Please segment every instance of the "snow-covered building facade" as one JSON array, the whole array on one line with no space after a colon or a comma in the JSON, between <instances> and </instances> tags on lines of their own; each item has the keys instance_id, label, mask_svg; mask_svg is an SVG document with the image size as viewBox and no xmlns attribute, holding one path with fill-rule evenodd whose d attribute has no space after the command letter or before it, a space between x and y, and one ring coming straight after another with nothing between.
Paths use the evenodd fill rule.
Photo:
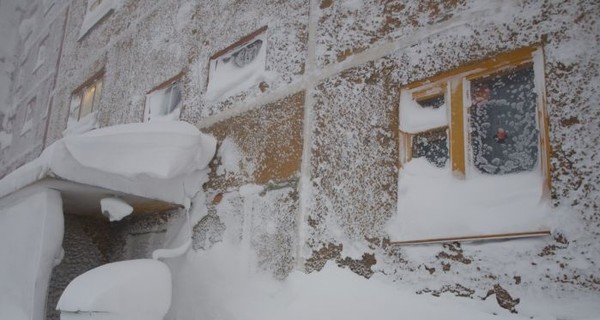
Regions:
<instances>
[{"instance_id":1,"label":"snow-covered building facade","mask_svg":"<svg viewBox=\"0 0 600 320\"><path fill-rule=\"evenodd\" d=\"M193 276L203 268L193 259L223 242L236 244L256 254L252 264L282 280L292 271L317 272L330 260L367 278L376 273L425 295L453 294L478 299L494 294L502 308L519 311L518 297L525 293L600 295L600 214L600 107L600 4L595 1L508 0L388 1L354 0L266 1L32 0L19 3L1 2L3 16L8 6L15 27L13 52L3 52L2 80L8 84L0 110L0 177L35 159L57 141L84 167L95 160L76 154L89 139L85 132L124 124L184 121L217 139L217 149L197 188L182 201L170 196L177 174L145 180L103 184L63 165L49 166L54 178L94 187L86 197L63 185L46 187L61 190L65 211L62 261L53 270L48 290L47 317L57 319L56 304L67 283L87 270L114 261L151 257L156 249L178 247L185 237L189 218L192 242L186 258L165 259L173 275L173 298L167 319L191 319L199 306L188 296L197 291ZM111 192L134 203L134 214L113 223L100 214L99 205L86 206ZM142 168L164 160L168 148L136 158ZM162 139L153 131L145 139L135 140L142 148ZM28 183L16 188L0 188L4 202ZM159 188L149 191L140 186L147 183Z\"/></svg>"}]
</instances>

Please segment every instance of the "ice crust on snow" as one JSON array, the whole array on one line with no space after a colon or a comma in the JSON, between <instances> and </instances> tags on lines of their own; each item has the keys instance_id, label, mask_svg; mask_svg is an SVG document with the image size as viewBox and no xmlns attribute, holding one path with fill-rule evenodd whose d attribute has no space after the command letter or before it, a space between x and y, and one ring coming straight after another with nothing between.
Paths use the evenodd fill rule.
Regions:
<instances>
[{"instance_id":1,"label":"ice crust on snow","mask_svg":"<svg viewBox=\"0 0 600 320\"><path fill-rule=\"evenodd\" d=\"M539 172L527 172L504 175L486 175L473 172L464 180L458 179L452 175L449 167L437 168L422 158L416 158L405 164L399 175L397 214L391 219L388 228L391 238L395 240L411 240L506 233L547 230L551 229L550 218L551 206L543 199L542 192L544 182Z\"/></svg>"},{"instance_id":2,"label":"ice crust on snow","mask_svg":"<svg viewBox=\"0 0 600 320\"><path fill-rule=\"evenodd\" d=\"M110 263L91 270L75 278L66 288L57 305L57 309L64 313L90 312L107 313L116 316L110 319L153 320L161 320L168 311L171 301L171 272L165 264L159 261L148 259L139 259Z\"/></svg>"},{"instance_id":3,"label":"ice crust on snow","mask_svg":"<svg viewBox=\"0 0 600 320\"><path fill-rule=\"evenodd\" d=\"M52 270L61 255L61 246L64 228L61 197L58 191L47 190L25 190L19 192L17 201L0 200L0 319L44 319L46 296Z\"/></svg>"},{"instance_id":4,"label":"ice crust on snow","mask_svg":"<svg viewBox=\"0 0 600 320\"><path fill-rule=\"evenodd\" d=\"M216 147L216 140L211 136L201 133L196 127L184 122L160 122L158 123L136 123L98 129L81 135L64 137L43 151L39 158L21 167L0 180L0 198L48 176L56 177L67 180L176 203L183 203L187 191L197 190L192 184L206 174L203 170L214 156Z\"/></svg>"}]
</instances>

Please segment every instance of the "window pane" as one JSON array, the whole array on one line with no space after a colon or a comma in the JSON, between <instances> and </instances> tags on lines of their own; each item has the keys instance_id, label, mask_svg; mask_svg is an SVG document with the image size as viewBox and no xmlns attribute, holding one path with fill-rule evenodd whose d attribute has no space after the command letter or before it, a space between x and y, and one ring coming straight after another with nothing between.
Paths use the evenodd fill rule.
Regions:
<instances>
[{"instance_id":1,"label":"window pane","mask_svg":"<svg viewBox=\"0 0 600 320\"><path fill-rule=\"evenodd\" d=\"M534 78L532 65L528 67L474 81L471 85L472 105L469 110L470 116L470 134L474 165L481 172L491 174L506 174L532 170L537 162L538 154L538 131L536 121L536 94L534 90Z\"/></svg>"},{"instance_id":2,"label":"window pane","mask_svg":"<svg viewBox=\"0 0 600 320\"><path fill-rule=\"evenodd\" d=\"M432 164L438 167L444 167L448 160L447 132L446 128L439 129L417 134L413 137L412 144L412 157L415 158L424 157Z\"/></svg>"},{"instance_id":3,"label":"window pane","mask_svg":"<svg viewBox=\"0 0 600 320\"><path fill-rule=\"evenodd\" d=\"M101 97L103 85L103 81L104 80L100 79L96 81L95 86L94 101L93 99L92 110L90 111L94 111L98 108L99 104L99 101Z\"/></svg>"},{"instance_id":4,"label":"window pane","mask_svg":"<svg viewBox=\"0 0 600 320\"><path fill-rule=\"evenodd\" d=\"M95 88L94 86L90 86L83 89L83 99L81 104L81 108L79 116L79 120L80 119L91 113L91 111L93 106L93 102L94 98Z\"/></svg>"}]
</instances>

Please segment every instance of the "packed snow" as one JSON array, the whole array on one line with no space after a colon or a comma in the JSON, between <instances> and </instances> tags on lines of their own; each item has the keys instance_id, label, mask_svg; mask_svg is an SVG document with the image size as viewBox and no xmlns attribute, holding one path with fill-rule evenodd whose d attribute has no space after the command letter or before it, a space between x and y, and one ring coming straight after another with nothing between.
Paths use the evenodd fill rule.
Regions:
<instances>
[{"instance_id":1,"label":"packed snow","mask_svg":"<svg viewBox=\"0 0 600 320\"><path fill-rule=\"evenodd\" d=\"M104 198L100 200L101 212L108 217L110 221L119 221L133 212L133 208L128 203L123 200L119 198L114 197L112 198Z\"/></svg>"},{"instance_id":2,"label":"packed snow","mask_svg":"<svg viewBox=\"0 0 600 320\"><path fill-rule=\"evenodd\" d=\"M86 314L90 312L100 313L103 319L154 320L161 320L168 310L171 302L171 274L169 268L162 262L149 259L139 259L110 263L91 270L75 278L66 288L58 303L57 308L63 314L62 319L90 319Z\"/></svg>"},{"instance_id":3,"label":"packed snow","mask_svg":"<svg viewBox=\"0 0 600 320\"><path fill-rule=\"evenodd\" d=\"M400 172L398 188L398 208L388 227L392 240L412 240L497 234L547 230L551 230L550 207L542 195L544 183L540 172L527 172L505 175L488 175L472 172L463 180L453 176L449 167L437 168L422 158L416 158L408 162Z\"/></svg>"},{"instance_id":4,"label":"packed snow","mask_svg":"<svg viewBox=\"0 0 600 320\"><path fill-rule=\"evenodd\" d=\"M364 319L369 318L385 320L400 319L474 319L540 319L555 320L565 316L565 319L597 319L600 309L597 297L590 296L579 299L553 299L533 295L520 298L528 307L517 315L499 307L494 298L484 300L461 298L449 294L438 297L415 294L410 287L391 282L384 275L376 274L368 280L346 269L341 269L330 261L321 271L308 274L298 271L293 272L283 281L276 281L269 275L258 271L254 265L256 257L242 246L234 245L226 240L205 251L191 251L181 259L168 261L173 273L174 281L173 305L166 319L214 319L239 320L312 319Z\"/></svg>"},{"instance_id":5,"label":"packed snow","mask_svg":"<svg viewBox=\"0 0 600 320\"><path fill-rule=\"evenodd\" d=\"M448 125L448 109L446 103L440 106L427 108L425 108L418 104L412 97L412 91L403 91L401 95L400 106L400 128L403 132L410 133L416 133L442 127Z\"/></svg>"},{"instance_id":6,"label":"packed snow","mask_svg":"<svg viewBox=\"0 0 600 320\"><path fill-rule=\"evenodd\" d=\"M205 173L205 169L215 153L216 141L213 137L202 133L190 123L177 122L135 123L98 129L79 135L68 136L47 147L39 158L19 168L0 180L0 198L46 177L56 177L71 181L180 204L184 202L189 193L195 193L198 188L196 184Z\"/></svg>"},{"instance_id":7,"label":"packed snow","mask_svg":"<svg viewBox=\"0 0 600 320\"><path fill-rule=\"evenodd\" d=\"M12 201L4 199L0 202L0 319L42 319L45 314L46 296L52 270L59 260L62 252L61 246L64 228L63 224L62 201L58 191L29 188L18 193Z\"/></svg>"}]
</instances>

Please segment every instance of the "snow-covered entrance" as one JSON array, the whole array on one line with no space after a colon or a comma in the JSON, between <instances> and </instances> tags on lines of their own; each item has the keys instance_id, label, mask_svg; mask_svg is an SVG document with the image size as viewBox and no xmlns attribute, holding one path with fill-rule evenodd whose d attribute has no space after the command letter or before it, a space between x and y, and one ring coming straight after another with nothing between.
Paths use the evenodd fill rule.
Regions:
<instances>
[{"instance_id":1,"label":"snow-covered entrance","mask_svg":"<svg viewBox=\"0 0 600 320\"><path fill-rule=\"evenodd\" d=\"M185 206L201 188L207 174L205 170L215 153L216 141L213 137L202 133L193 125L183 122L163 122L129 124L99 129L75 136L67 136L50 146L35 160L23 166L0 180L0 257L11 257L9 263L0 264L0 319L43 319L46 293L51 272L56 260L60 258L63 229L63 213L87 214L101 214L101 202L104 198L104 208L115 208L115 203L122 209L131 206L133 214L155 212ZM121 214L127 210L118 210Z\"/></svg>"}]
</instances>

